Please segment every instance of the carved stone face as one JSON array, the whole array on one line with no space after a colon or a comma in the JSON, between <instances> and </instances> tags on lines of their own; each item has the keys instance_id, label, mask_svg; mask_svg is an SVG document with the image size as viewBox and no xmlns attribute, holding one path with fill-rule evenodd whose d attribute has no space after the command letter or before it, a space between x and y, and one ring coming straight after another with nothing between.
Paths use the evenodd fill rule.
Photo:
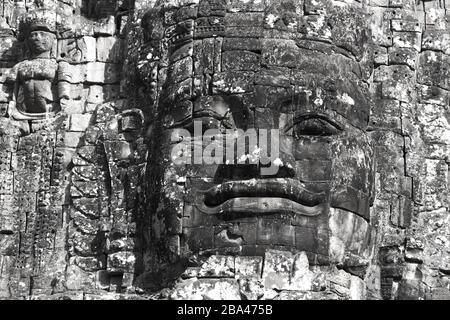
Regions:
<instances>
[{"instance_id":1,"label":"carved stone face","mask_svg":"<svg viewBox=\"0 0 450 320\"><path fill-rule=\"evenodd\" d=\"M365 64L367 36L361 31L365 29L363 16L357 11L332 11L325 14L325 21L317 28L317 16L302 16L287 0L286 5L240 12L199 8L197 17L171 26L158 26L156 22L145 24L148 38L163 29L168 40L166 56L167 67L159 70L160 87L159 116L161 127L158 139L163 160L162 200L153 219L153 233L173 254L188 257L195 254L221 254L262 255L268 247L307 252L311 263L346 263L349 267L360 266L368 255L369 213L374 175L373 154L366 131L370 108L370 97L366 82L368 74ZM240 138L252 132L257 133L256 144L247 139L245 152L241 154L225 141L234 141L237 145ZM223 163L198 162L198 147L209 155L224 159ZM344 26L344 14L360 14L361 19L352 19L361 25ZM305 39L303 31L316 26L316 39ZM262 161L261 152L267 152L272 164ZM230 148L235 150L235 156L226 158ZM270 165L277 170L267 173ZM181 16L179 10L173 16Z\"/></svg>"},{"instance_id":2,"label":"carved stone face","mask_svg":"<svg viewBox=\"0 0 450 320\"><path fill-rule=\"evenodd\" d=\"M27 44L32 54L38 54L46 52L51 51L54 42L56 38L54 34L49 32L39 30L35 31L31 31L27 39Z\"/></svg>"}]
</instances>

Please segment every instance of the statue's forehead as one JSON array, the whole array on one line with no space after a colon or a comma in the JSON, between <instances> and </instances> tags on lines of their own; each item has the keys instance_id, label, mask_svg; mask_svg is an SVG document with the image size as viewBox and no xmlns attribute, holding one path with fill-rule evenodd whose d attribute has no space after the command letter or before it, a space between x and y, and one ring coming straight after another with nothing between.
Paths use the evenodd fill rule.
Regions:
<instances>
[{"instance_id":1,"label":"statue's forehead","mask_svg":"<svg viewBox=\"0 0 450 320\"><path fill-rule=\"evenodd\" d=\"M300 108L311 111L332 110L340 114L361 129L366 126L370 107L367 86L364 81L368 76L360 62L364 53L364 44L368 40L362 29L365 22L353 18L353 23L343 29L347 17L353 9L331 9L330 13L305 16L303 6L298 6L299 1L246 1L245 7L243 1L204 1L177 7L164 6L157 11L148 12L142 24L149 31L147 39L167 41L168 59L167 85L163 87L170 99L169 104L188 99L198 91L195 86L205 87L204 83L209 82L207 93L227 97L236 96L235 101L246 100L246 106L267 107L287 112ZM339 32L334 32L333 24L340 24ZM193 86L186 95L184 89L189 86ZM346 29L350 28L348 33L342 32ZM232 6L241 3L239 8ZM338 10L343 16L337 16Z\"/></svg>"},{"instance_id":2,"label":"statue's forehead","mask_svg":"<svg viewBox=\"0 0 450 320\"><path fill-rule=\"evenodd\" d=\"M331 44L337 48L343 53L360 61L369 49L367 45L371 40L367 17L361 8L352 5L337 6L328 1L309 1L307 6L298 1L255 1L202 1L170 2L150 10L142 17L142 24L145 30L147 40L156 40L184 38L202 39L212 37L229 37L271 39L282 39L298 41L312 41Z\"/></svg>"}]
</instances>

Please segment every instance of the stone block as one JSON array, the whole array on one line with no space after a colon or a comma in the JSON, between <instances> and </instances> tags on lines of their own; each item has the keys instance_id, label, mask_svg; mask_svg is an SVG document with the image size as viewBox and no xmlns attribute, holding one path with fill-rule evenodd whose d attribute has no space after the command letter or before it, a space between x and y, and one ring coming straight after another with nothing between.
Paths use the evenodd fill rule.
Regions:
<instances>
[{"instance_id":1,"label":"stone block","mask_svg":"<svg viewBox=\"0 0 450 320\"><path fill-rule=\"evenodd\" d=\"M73 180L70 188L71 194L71 196L75 198L86 197L94 197L99 195L99 187L96 181L81 181Z\"/></svg>"},{"instance_id":2,"label":"stone block","mask_svg":"<svg viewBox=\"0 0 450 320\"><path fill-rule=\"evenodd\" d=\"M0 117L5 117L7 113L8 109L8 104L6 103L1 103L0 101Z\"/></svg>"},{"instance_id":3,"label":"stone block","mask_svg":"<svg viewBox=\"0 0 450 320\"><path fill-rule=\"evenodd\" d=\"M300 226L296 226L295 229L295 235L296 247L297 249L309 252L314 252L318 251L318 247L317 232L314 228Z\"/></svg>"},{"instance_id":4,"label":"stone block","mask_svg":"<svg viewBox=\"0 0 450 320\"><path fill-rule=\"evenodd\" d=\"M432 290L431 296L431 300L450 300L450 290L449 290L446 288L436 288Z\"/></svg>"},{"instance_id":5,"label":"stone block","mask_svg":"<svg viewBox=\"0 0 450 320\"><path fill-rule=\"evenodd\" d=\"M130 272L130 273L134 272L134 267L136 258L135 257L134 253L130 252L116 252L118 253L109 254L108 257L107 268L108 272Z\"/></svg>"},{"instance_id":6,"label":"stone block","mask_svg":"<svg viewBox=\"0 0 450 320\"><path fill-rule=\"evenodd\" d=\"M14 173L11 171L3 171L1 172L0 173L0 194L5 195L11 195L13 194L14 186Z\"/></svg>"},{"instance_id":7,"label":"stone block","mask_svg":"<svg viewBox=\"0 0 450 320\"><path fill-rule=\"evenodd\" d=\"M232 279L199 279L193 278L179 282L171 292L169 298L173 300L240 300L239 286L236 280Z\"/></svg>"},{"instance_id":8,"label":"stone block","mask_svg":"<svg viewBox=\"0 0 450 320\"><path fill-rule=\"evenodd\" d=\"M269 69L262 69L256 74L255 79L255 85L262 85L276 87L284 87L289 88L291 85L291 80L289 77L290 73L290 69L280 68L273 68Z\"/></svg>"},{"instance_id":9,"label":"stone block","mask_svg":"<svg viewBox=\"0 0 450 320\"><path fill-rule=\"evenodd\" d=\"M264 289L264 285L263 285L261 280L254 277L243 277L238 279L239 287L241 296L242 296L247 300L256 300L261 299L264 295L265 294Z\"/></svg>"},{"instance_id":10,"label":"stone block","mask_svg":"<svg viewBox=\"0 0 450 320\"><path fill-rule=\"evenodd\" d=\"M100 215L100 201L96 198L84 198L82 199L73 199L73 203L74 209L78 211L88 217L93 218L98 218Z\"/></svg>"},{"instance_id":11,"label":"stone block","mask_svg":"<svg viewBox=\"0 0 450 320\"><path fill-rule=\"evenodd\" d=\"M194 70L196 75L205 74L210 74L214 73L214 61L215 45L213 39L205 39L203 40L198 40L194 41L193 50L193 58Z\"/></svg>"},{"instance_id":12,"label":"stone block","mask_svg":"<svg viewBox=\"0 0 450 320\"><path fill-rule=\"evenodd\" d=\"M99 62L91 62L86 65L86 81L92 83L100 83L111 84L120 82L121 70L122 66L118 64L107 63Z\"/></svg>"},{"instance_id":13,"label":"stone block","mask_svg":"<svg viewBox=\"0 0 450 320\"><path fill-rule=\"evenodd\" d=\"M10 101L12 96L13 89L12 86L3 84L0 84L0 102L6 103Z\"/></svg>"},{"instance_id":14,"label":"stone block","mask_svg":"<svg viewBox=\"0 0 450 320\"><path fill-rule=\"evenodd\" d=\"M94 37L84 36L84 37L72 39L63 39L58 41L58 57L70 63L77 63L94 62L96 59L96 41Z\"/></svg>"},{"instance_id":15,"label":"stone block","mask_svg":"<svg viewBox=\"0 0 450 320\"><path fill-rule=\"evenodd\" d=\"M412 98L413 93L410 82L408 83L392 80L388 80L383 83L381 87L381 97L384 99L395 99L400 101L409 103L412 101L413 97ZM405 74L405 81L410 81L413 79L407 79Z\"/></svg>"},{"instance_id":16,"label":"stone block","mask_svg":"<svg viewBox=\"0 0 450 320\"><path fill-rule=\"evenodd\" d=\"M213 92L217 94L219 93L232 94L236 94L249 92L253 90L253 85L254 73L250 72L241 71L237 71L232 73L218 73L214 75L213 82Z\"/></svg>"},{"instance_id":17,"label":"stone block","mask_svg":"<svg viewBox=\"0 0 450 320\"><path fill-rule=\"evenodd\" d=\"M392 47L390 48L389 49L389 64L392 65L406 65L412 69L415 69L416 64L416 60L418 56L418 52L411 48L400 48Z\"/></svg>"},{"instance_id":18,"label":"stone block","mask_svg":"<svg viewBox=\"0 0 450 320\"><path fill-rule=\"evenodd\" d=\"M174 16L175 21L177 22L181 22L186 20L191 19L197 18L198 14L198 8L196 7L180 7L176 12Z\"/></svg>"},{"instance_id":19,"label":"stone block","mask_svg":"<svg viewBox=\"0 0 450 320\"><path fill-rule=\"evenodd\" d=\"M116 63L122 63L124 59L124 51L125 53L124 46L125 48L124 40L116 37L98 37L96 42L97 50L97 61L101 62Z\"/></svg>"},{"instance_id":20,"label":"stone block","mask_svg":"<svg viewBox=\"0 0 450 320\"><path fill-rule=\"evenodd\" d=\"M91 85L90 87L89 85L89 90L87 98L87 103L98 104L100 104L104 102L103 93L103 86L99 85Z\"/></svg>"},{"instance_id":21,"label":"stone block","mask_svg":"<svg viewBox=\"0 0 450 320\"><path fill-rule=\"evenodd\" d=\"M295 255L294 258L293 268L292 272L292 276L290 280L290 289L293 290L306 291L310 291L312 287L312 282L314 278L314 274L309 269L309 265L308 258L305 252L300 253Z\"/></svg>"},{"instance_id":22,"label":"stone block","mask_svg":"<svg viewBox=\"0 0 450 320\"><path fill-rule=\"evenodd\" d=\"M65 285L68 290L83 290L90 291L96 288L95 280L95 274L89 273L84 271L73 263L73 257L71 262L67 268L66 273L66 280Z\"/></svg>"},{"instance_id":23,"label":"stone block","mask_svg":"<svg viewBox=\"0 0 450 320\"><path fill-rule=\"evenodd\" d=\"M257 71L260 67L260 55L252 52L246 51L234 51L227 51L222 54L222 71L229 71L233 70L240 71Z\"/></svg>"},{"instance_id":24,"label":"stone block","mask_svg":"<svg viewBox=\"0 0 450 320\"><path fill-rule=\"evenodd\" d=\"M283 251L271 250L267 250L265 254L264 263L264 267L262 277L264 285L266 290L273 289L279 290L288 289L290 284L291 273L293 266L294 258L292 253Z\"/></svg>"},{"instance_id":25,"label":"stone block","mask_svg":"<svg viewBox=\"0 0 450 320\"><path fill-rule=\"evenodd\" d=\"M262 49L262 43L260 39L244 38L227 38L229 37L225 38L224 37L222 49L225 53L225 51L238 50L250 51L251 52L260 53Z\"/></svg>"},{"instance_id":26,"label":"stone block","mask_svg":"<svg viewBox=\"0 0 450 320\"><path fill-rule=\"evenodd\" d=\"M129 159L132 153L132 149L130 143L126 141L105 141L105 149L108 159L115 160L113 161Z\"/></svg>"},{"instance_id":27,"label":"stone block","mask_svg":"<svg viewBox=\"0 0 450 320\"><path fill-rule=\"evenodd\" d=\"M422 49L423 51L427 50L440 51L450 56L450 35L447 31L433 30L425 30L423 34L422 43Z\"/></svg>"},{"instance_id":28,"label":"stone block","mask_svg":"<svg viewBox=\"0 0 450 320\"><path fill-rule=\"evenodd\" d=\"M76 84L85 82L86 76L86 64L71 64L65 61L61 62L59 62L59 80L63 80L72 84Z\"/></svg>"},{"instance_id":29,"label":"stone block","mask_svg":"<svg viewBox=\"0 0 450 320\"><path fill-rule=\"evenodd\" d=\"M101 256L105 251L106 239L96 235L90 235L82 234L79 230L69 229L69 238L68 242L70 247L69 250L73 250L77 256L89 257L87 256ZM80 260L80 267L84 267L89 268L98 263L93 260ZM104 264L102 267L97 269L104 269ZM78 261L74 261L75 265Z\"/></svg>"},{"instance_id":30,"label":"stone block","mask_svg":"<svg viewBox=\"0 0 450 320\"><path fill-rule=\"evenodd\" d=\"M111 15L107 19L103 20L99 23L94 24L94 34L98 36L112 36L116 33L116 28L115 17Z\"/></svg>"},{"instance_id":31,"label":"stone block","mask_svg":"<svg viewBox=\"0 0 450 320\"><path fill-rule=\"evenodd\" d=\"M71 223L71 227L73 227L88 235L96 235L99 231L99 221L94 219L89 218L78 210L71 210L70 212L70 216L72 220Z\"/></svg>"},{"instance_id":32,"label":"stone block","mask_svg":"<svg viewBox=\"0 0 450 320\"><path fill-rule=\"evenodd\" d=\"M214 229L211 227L198 227L194 228L183 228L183 232L188 240L187 244L190 250L195 251L193 252L199 251L206 248L212 248L214 241Z\"/></svg>"},{"instance_id":33,"label":"stone block","mask_svg":"<svg viewBox=\"0 0 450 320\"><path fill-rule=\"evenodd\" d=\"M0 206L0 235L5 234L11 234L16 231L16 214L12 211L12 207L8 208L1 208ZM2 206L4 207L7 203L1 200L0 201ZM4 195L0 196L4 199L5 197ZM6 249L6 245L5 247L2 247L2 249Z\"/></svg>"},{"instance_id":34,"label":"stone block","mask_svg":"<svg viewBox=\"0 0 450 320\"><path fill-rule=\"evenodd\" d=\"M194 39L200 39L218 37L225 35L225 27L223 24L223 17L208 17L206 18L199 18L195 20L195 26L193 32Z\"/></svg>"},{"instance_id":35,"label":"stone block","mask_svg":"<svg viewBox=\"0 0 450 320\"><path fill-rule=\"evenodd\" d=\"M173 65L169 68L168 75L168 81L170 81L174 83L178 83L191 77L193 73L193 62L191 57L187 57L173 63Z\"/></svg>"},{"instance_id":36,"label":"stone block","mask_svg":"<svg viewBox=\"0 0 450 320\"><path fill-rule=\"evenodd\" d=\"M417 76L417 81L421 84L435 86L448 90L450 90L450 56L444 55L443 53L432 51L425 51L420 54L418 71Z\"/></svg>"},{"instance_id":37,"label":"stone block","mask_svg":"<svg viewBox=\"0 0 450 320\"><path fill-rule=\"evenodd\" d=\"M165 98L166 98L169 103L169 101L174 102L183 101L189 99L191 99L193 94L193 82L191 78L190 78L176 84L171 84L168 89L167 92L169 92Z\"/></svg>"},{"instance_id":38,"label":"stone block","mask_svg":"<svg viewBox=\"0 0 450 320\"><path fill-rule=\"evenodd\" d=\"M71 114L70 117L70 122L69 129L70 131L79 132L84 132L90 124L92 116L93 115L87 114Z\"/></svg>"},{"instance_id":39,"label":"stone block","mask_svg":"<svg viewBox=\"0 0 450 320\"><path fill-rule=\"evenodd\" d=\"M83 270L87 272L93 272L97 271L106 267L104 258L92 257L84 257L78 256L74 258L74 263Z\"/></svg>"},{"instance_id":40,"label":"stone block","mask_svg":"<svg viewBox=\"0 0 450 320\"><path fill-rule=\"evenodd\" d=\"M119 239L116 239L110 242L108 252L114 253L112 252L127 251L131 251L133 250L135 246L134 239L130 238L123 238Z\"/></svg>"},{"instance_id":41,"label":"stone block","mask_svg":"<svg viewBox=\"0 0 450 320\"><path fill-rule=\"evenodd\" d=\"M227 7L226 1L220 0L217 0L213 1L200 1L200 2L198 6L198 16L202 17L217 16L224 16L226 11Z\"/></svg>"},{"instance_id":42,"label":"stone block","mask_svg":"<svg viewBox=\"0 0 450 320\"><path fill-rule=\"evenodd\" d=\"M387 48L379 46L377 46L374 50L374 60L375 66L380 65L387 65L388 63L388 59Z\"/></svg>"},{"instance_id":43,"label":"stone block","mask_svg":"<svg viewBox=\"0 0 450 320\"><path fill-rule=\"evenodd\" d=\"M284 67L293 68L298 66L298 57L300 53L299 49L293 40L279 40L263 39L262 42L262 63L266 65L274 65L280 67Z\"/></svg>"},{"instance_id":44,"label":"stone block","mask_svg":"<svg viewBox=\"0 0 450 320\"><path fill-rule=\"evenodd\" d=\"M370 122L369 126L375 128L386 128L397 131L401 130L401 115L400 102L396 100L380 100L375 108L371 108Z\"/></svg>"},{"instance_id":45,"label":"stone block","mask_svg":"<svg viewBox=\"0 0 450 320\"><path fill-rule=\"evenodd\" d=\"M252 257L244 256L237 256L235 259L235 268L236 276L241 278L252 277L260 278L261 277L263 258L256 256Z\"/></svg>"},{"instance_id":46,"label":"stone block","mask_svg":"<svg viewBox=\"0 0 450 320\"><path fill-rule=\"evenodd\" d=\"M234 277L235 273L235 258L232 256L220 256L214 255L209 257L205 263L201 267L199 271L197 276L200 278L204 277L209 278L207 277L217 278L215 277L221 278L225 278Z\"/></svg>"},{"instance_id":47,"label":"stone block","mask_svg":"<svg viewBox=\"0 0 450 320\"><path fill-rule=\"evenodd\" d=\"M61 103L62 111L70 115L78 114L82 114L84 111L84 102L80 100L67 100L63 103Z\"/></svg>"},{"instance_id":48,"label":"stone block","mask_svg":"<svg viewBox=\"0 0 450 320\"><path fill-rule=\"evenodd\" d=\"M265 9L265 2L260 0L231 0L229 6L227 7L228 11L233 12L263 12Z\"/></svg>"},{"instance_id":49,"label":"stone block","mask_svg":"<svg viewBox=\"0 0 450 320\"><path fill-rule=\"evenodd\" d=\"M408 32L414 32L418 33L422 32L422 26L419 21L409 20L392 20L391 22L393 31Z\"/></svg>"},{"instance_id":50,"label":"stone block","mask_svg":"<svg viewBox=\"0 0 450 320\"><path fill-rule=\"evenodd\" d=\"M370 6L379 7L388 7L389 5L390 0L369 0L369 4Z\"/></svg>"},{"instance_id":51,"label":"stone block","mask_svg":"<svg viewBox=\"0 0 450 320\"><path fill-rule=\"evenodd\" d=\"M15 39L14 37L10 36L5 36L7 37L2 37L2 40L0 44L0 60L5 61L15 61L18 54L20 53L19 49L16 44Z\"/></svg>"},{"instance_id":52,"label":"stone block","mask_svg":"<svg viewBox=\"0 0 450 320\"><path fill-rule=\"evenodd\" d=\"M393 34L393 45L402 48L412 48L416 50L418 52L420 52L421 48L421 33L409 32L400 32L394 31Z\"/></svg>"},{"instance_id":53,"label":"stone block","mask_svg":"<svg viewBox=\"0 0 450 320\"><path fill-rule=\"evenodd\" d=\"M383 82L383 84L389 81L395 81L394 85L398 82L403 83L410 83L414 78L414 72L405 65L394 65L392 66L381 66L374 71L374 75L373 80L376 82Z\"/></svg>"}]
</instances>

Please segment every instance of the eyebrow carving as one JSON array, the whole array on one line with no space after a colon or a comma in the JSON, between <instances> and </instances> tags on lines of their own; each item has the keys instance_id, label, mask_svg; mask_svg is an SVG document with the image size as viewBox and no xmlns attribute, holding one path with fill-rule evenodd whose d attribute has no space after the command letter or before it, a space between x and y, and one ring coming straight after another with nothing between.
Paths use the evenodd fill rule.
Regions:
<instances>
[{"instance_id":1,"label":"eyebrow carving","mask_svg":"<svg viewBox=\"0 0 450 320\"><path fill-rule=\"evenodd\" d=\"M193 115L187 117L182 120L178 121L165 129L170 129L182 127L190 127L195 119L204 118L211 118L220 121L225 128L230 129L232 128L232 126L229 122L230 112L228 112L224 115L222 115L217 112L213 110L207 109L202 109L204 110L199 110L193 113Z\"/></svg>"},{"instance_id":2,"label":"eyebrow carving","mask_svg":"<svg viewBox=\"0 0 450 320\"><path fill-rule=\"evenodd\" d=\"M297 125L305 121L310 120L321 120L325 122L326 122L326 124L330 125L339 131L343 131L344 130L344 126L337 122L333 120L328 116L324 114L316 113L303 113L305 114L300 114L294 117L292 124L286 130L286 132L292 129Z\"/></svg>"}]
</instances>

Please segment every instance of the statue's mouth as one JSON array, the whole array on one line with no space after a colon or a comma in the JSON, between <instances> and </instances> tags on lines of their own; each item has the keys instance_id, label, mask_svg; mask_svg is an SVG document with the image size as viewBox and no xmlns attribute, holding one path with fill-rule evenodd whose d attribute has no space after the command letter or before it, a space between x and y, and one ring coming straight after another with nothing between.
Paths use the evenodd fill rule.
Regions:
<instances>
[{"instance_id":1,"label":"statue's mouth","mask_svg":"<svg viewBox=\"0 0 450 320\"><path fill-rule=\"evenodd\" d=\"M289 214L297 214L311 216L315 216L321 214L326 207L327 199L327 192L322 192L318 193L309 191L305 187L300 181L292 179L252 179L250 180L232 181L224 183L207 190L204 194L203 203L198 207L202 212L210 214L215 214L224 218L231 218L249 216L276 214L282 213Z\"/></svg>"}]
</instances>

